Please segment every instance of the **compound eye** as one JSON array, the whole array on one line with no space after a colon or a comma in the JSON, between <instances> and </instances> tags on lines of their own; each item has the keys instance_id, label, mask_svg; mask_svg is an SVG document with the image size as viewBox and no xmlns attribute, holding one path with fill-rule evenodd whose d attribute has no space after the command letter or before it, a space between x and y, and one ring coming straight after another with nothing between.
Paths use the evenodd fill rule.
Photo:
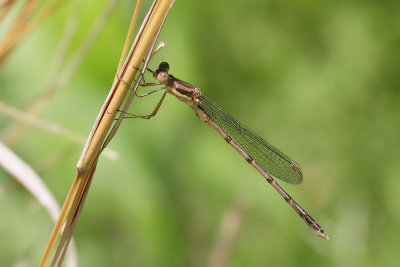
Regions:
<instances>
[{"instance_id":1,"label":"compound eye","mask_svg":"<svg viewBox=\"0 0 400 267\"><path fill-rule=\"evenodd\" d=\"M164 71L161 71L159 74L158 72L157 79L160 83L164 83L168 81L169 77L168 73Z\"/></svg>"},{"instance_id":2,"label":"compound eye","mask_svg":"<svg viewBox=\"0 0 400 267\"><path fill-rule=\"evenodd\" d=\"M168 63L166 62L161 62L158 69L161 71L168 72L170 67Z\"/></svg>"}]
</instances>

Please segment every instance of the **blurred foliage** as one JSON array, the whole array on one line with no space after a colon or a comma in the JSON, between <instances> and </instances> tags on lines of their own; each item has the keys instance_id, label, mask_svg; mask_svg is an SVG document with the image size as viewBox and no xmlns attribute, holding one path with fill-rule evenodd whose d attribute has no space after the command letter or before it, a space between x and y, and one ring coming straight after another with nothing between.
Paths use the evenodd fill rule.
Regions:
<instances>
[{"instance_id":1,"label":"blurred foliage","mask_svg":"<svg viewBox=\"0 0 400 267\"><path fill-rule=\"evenodd\" d=\"M168 61L175 76L199 86L203 92L260 135L296 160L304 171L304 183L298 187L280 183L327 231L331 239L326 242L316 236L257 172L214 131L196 118L191 110L171 96L167 97L156 117L150 120L126 120L109 147L120 154L117 162L101 157L88 197L75 233L80 266L207 266L218 238L222 219L229 210L235 210L238 200L245 206L242 223L228 259L228 266L399 266L400 182L400 119L400 30L398 16L400 10L399 1L176 1L168 17L160 38L166 45L150 63L154 69L161 60ZM67 85L55 96L41 117L87 137L111 85L134 4L129 1L121 1L83 62ZM49 78L49 67L71 6L67 4L40 24L11 54L0 70L0 100L8 104L23 109L40 94ZM15 183L5 171L0 171L1 190L0 245L0 260L3 266L14 266L18 261L34 267L39 260L53 226L47 214L25 189ZM82 146L34 127L30 128L11 148L34 168L56 153L63 157L39 172L41 176L61 204L73 179ZM77 47L105 2L89 0L82 5L81 16L71 49ZM135 101L131 110L136 113L150 113L159 95ZM4 137L15 122L4 115L0 115L0 136ZM139 23L147 11L143 7Z\"/></svg>"}]
</instances>

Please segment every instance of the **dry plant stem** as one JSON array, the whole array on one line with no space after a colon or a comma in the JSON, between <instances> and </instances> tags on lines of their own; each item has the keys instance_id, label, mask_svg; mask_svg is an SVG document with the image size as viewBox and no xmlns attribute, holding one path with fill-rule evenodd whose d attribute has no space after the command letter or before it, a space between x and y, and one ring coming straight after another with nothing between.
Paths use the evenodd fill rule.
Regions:
<instances>
[{"instance_id":1,"label":"dry plant stem","mask_svg":"<svg viewBox=\"0 0 400 267\"><path fill-rule=\"evenodd\" d=\"M65 255L68 245L72 238L72 234L74 230L85 200L91 183L93 179L93 176L97 165L98 157L94 165L93 164L93 169L91 169L87 180L86 178L85 184L82 185L83 191L77 192L81 194L78 197L79 201L75 204L78 205L72 207L75 212L74 216L69 216L66 225L64 232L60 241L60 245L58 247L53 261L52 266L60 266ZM67 226L69 226L67 230Z\"/></svg>"},{"instance_id":2,"label":"dry plant stem","mask_svg":"<svg viewBox=\"0 0 400 267\"><path fill-rule=\"evenodd\" d=\"M104 27L104 25L115 8L118 0L109 0L107 5L94 23L79 47L72 56L70 60L66 63L64 69L61 71L61 65L64 60L66 53L66 51L70 44L72 36L76 28L77 18L79 15L81 3L77 1L78 8L72 12L64 31L58 46L55 58L49 69L50 71L50 79L43 92L27 109L27 112L34 114L40 114L47 106L49 102L56 93L67 84L86 55L100 32ZM15 142L27 128L26 124L19 123L15 125L4 139L4 142L9 145Z\"/></svg>"},{"instance_id":3,"label":"dry plant stem","mask_svg":"<svg viewBox=\"0 0 400 267\"><path fill-rule=\"evenodd\" d=\"M58 220L54 228L41 260L40 266L47 266L48 261L53 250L62 226L68 216L63 236L58 246L57 252L53 260L53 265L58 266L62 261L63 251L72 235L74 227L76 223L94 173L98 157L104 141L116 115L114 111L118 110L125 96L129 89L129 85L133 80L137 69L154 40L155 36L168 12L174 0L162 0L155 1L149 12L148 19L142 29L139 33L127 58L119 74L120 79L116 79L108 96L93 127L83 152L77 166L78 170L74 181L69 192Z\"/></svg>"},{"instance_id":4,"label":"dry plant stem","mask_svg":"<svg viewBox=\"0 0 400 267\"><path fill-rule=\"evenodd\" d=\"M113 127L104 141L102 149L105 149L116 133L116 132L121 124L124 117L133 99L133 98L136 94L137 89L139 86L143 78L143 76L147 68L149 62L151 58L154 54L152 52L154 49L156 42L161 31L163 25L165 21L166 17L165 17L156 35L144 62L141 72L136 80L134 85L124 106L124 107ZM164 46L163 42L160 46Z\"/></svg>"},{"instance_id":5,"label":"dry plant stem","mask_svg":"<svg viewBox=\"0 0 400 267\"><path fill-rule=\"evenodd\" d=\"M52 252L56 242L59 234L62 228L64 223L67 216L67 212L70 208L71 207L73 198L76 194L78 186L79 180L75 179L65 200L60 214L54 226L52 234L51 234L41 260L39 264L39 266L43 267L47 266L48 261L50 257L51 252Z\"/></svg>"},{"instance_id":6,"label":"dry plant stem","mask_svg":"<svg viewBox=\"0 0 400 267\"><path fill-rule=\"evenodd\" d=\"M60 244L63 244L63 246L59 245L55 254L56 255L52 265L57 267L61 262L63 257L68 243L72 236L74 229L85 199L91 182L93 177L95 168L97 164L98 158L96 156L96 160L92 166L93 167L90 171L88 177L85 184L80 184L78 188L78 193L82 194L74 199L78 200L72 204L71 210L76 210L76 214L73 216L69 216L66 225L70 225L69 229L65 229L65 230L61 239ZM137 16L139 6L140 8L140 3L138 3L133 17ZM130 30L133 30L134 23L131 23ZM126 43L129 43L130 38L126 38ZM153 42L153 45L150 49L151 52L155 42ZM123 56L127 53L123 51L122 55ZM127 36L132 36L129 32ZM122 69L122 65L117 68ZM102 151L104 148L104 142L103 145ZM113 81L115 83L118 79ZM123 50L125 50L125 46ZM107 143L106 139L105 143ZM110 135L107 136L110 137ZM59 255L59 257L56 256Z\"/></svg>"},{"instance_id":7,"label":"dry plant stem","mask_svg":"<svg viewBox=\"0 0 400 267\"><path fill-rule=\"evenodd\" d=\"M101 111L89 137L88 141L77 166L79 171L83 173L90 169L90 167L103 145L104 140L108 133L117 113L114 111L118 111L129 89L129 84L131 84L135 76L136 71L142 62L145 55L149 50L154 41L154 39L167 14L174 0L161 0L159 1L155 1L149 14L147 22L142 26L143 30L139 33L125 62L118 75L119 79L116 79L114 83L111 91Z\"/></svg>"}]
</instances>

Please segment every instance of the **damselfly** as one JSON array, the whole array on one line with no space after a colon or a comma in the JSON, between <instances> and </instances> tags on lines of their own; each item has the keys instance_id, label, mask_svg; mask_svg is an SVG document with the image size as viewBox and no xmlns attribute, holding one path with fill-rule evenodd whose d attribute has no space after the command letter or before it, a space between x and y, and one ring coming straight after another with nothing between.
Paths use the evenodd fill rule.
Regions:
<instances>
[{"instance_id":1,"label":"damselfly","mask_svg":"<svg viewBox=\"0 0 400 267\"><path fill-rule=\"evenodd\" d=\"M132 116L148 119L155 115L164 99L166 93L170 93L183 102L189 105L200 119L208 124L218 132L225 140L229 144L243 156L249 164L253 166L275 189L317 235L325 239L330 239L325 232L308 213L303 210L284 190L272 177L273 176L292 184L299 184L302 180L302 173L298 164L289 157L274 147L240 123L215 103L205 96L202 93L198 87L178 79L168 73L170 65L166 62L162 62L156 71L149 70L158 82L145 84L148 85L162 85L162 87L139 96L144 96L165 89L163 96L152 113L146 116Z\"/></svg>"}]
</instances>

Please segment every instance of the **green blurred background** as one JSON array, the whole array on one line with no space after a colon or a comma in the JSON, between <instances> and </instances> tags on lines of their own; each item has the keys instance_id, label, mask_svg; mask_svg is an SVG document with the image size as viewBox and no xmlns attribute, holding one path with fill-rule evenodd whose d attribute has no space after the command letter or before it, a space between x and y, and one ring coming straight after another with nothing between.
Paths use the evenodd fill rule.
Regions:
<instances>
[{"instance_id":1,"label":"green blurred background","mask_svg":"<svg viewBox=\"0 0 400 267\"><path fill-rule=\"evenodd\" d=\"M226 260L226 266L399 266L400 184L399 142L400 116L400 24L399 1L187 1L176 0L159 39L167 43L149 65L155 69L161 60L168 61L175 76L199 86L204 93L231 113L241 122L296 160L304 172L304 181L299 187L280 183L306 211L324 227L331 239L327 241L318 238L251 166L212 129L200 121L189 108L171 96L167 96L157 116L150 120L126 120L109 147L120 155L116 161L101 156L87 200L75 232L80 266L211 266L213 255L217 254L222 232L231 226L221 222L231 214L240 217L241 223ZM86 57L66 86L54 96L41 117L87 137L110 88L135 2L120 1ZM51 73L49 69L66 20L74 5L68 2L42 23L20 43L0 69L0 100L8 104L23 109L43 91ZM0 175L0 260L2 266L36 266L52 229L52 223L41 205L2 169ZM38 172L61 204L73 180L82 146L37 128L31 127L12 147L13 151L33 167L42 165L45 160L61 157ZM81 6L79 23L69 54L76 49L106 2L89 0ZM160 95L133 102L132 111L145 114L151 112ZM4 138L16 122L1 113L0 118L0 137ZM140 23L150 2L146 0L139 19Z\"/></svg>"}]
</instances>

